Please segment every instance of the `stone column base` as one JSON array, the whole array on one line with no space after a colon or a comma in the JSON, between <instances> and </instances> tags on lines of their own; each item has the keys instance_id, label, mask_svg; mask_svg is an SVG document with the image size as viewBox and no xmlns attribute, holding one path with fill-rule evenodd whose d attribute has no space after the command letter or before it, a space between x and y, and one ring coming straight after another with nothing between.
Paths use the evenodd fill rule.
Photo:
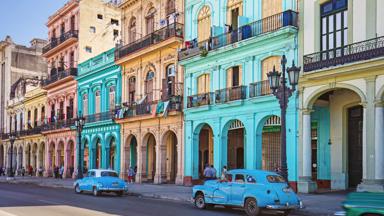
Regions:
<instances>
[{"instance_id":1,"label":"stone column base","mask_svg":"<svg viewBox=\"0 0 384 216\"><path fill-rule=\"evenodd\" d=\"M160 175L155 174L154 179L154 184L161 184L165 182L166 182L166 176L164 175L158 174Z\"/></svg>"},{"instance_id":2,"label":"stone column base","mask_svg":"<svg viewBox=\"0 0 384 216\"><path fill-rule=\"evenodd\" d=\"M317 186L316 182L313 182L310 177L300 177L298 182L297 184L297 188L299 193L312 193L316 191L317 187Z\"/></svg>"},{"instance_id":3,"label":"stone column base","mask_svg":"<svg viewBox=\"0 0 384 216\"><path fill-rule=\"evenodd\" d=\"M192 180L192 176L184 176L183 182L184 186L193 186Z\"/></svg>"},{"instance_id":4,"label":"stone column base","mask_svg":"<svg viewBox=\"0 0 384 216\"><path fill-rule=\"evenodd\" d=\"M178 185L183 185L183 177L181 175L177 175L176 177L175 184Z\"/></svg>"},{"instance_id":5,"label":"stone column base","mask_svg":"<svg viewBox=\"0 0 384 216\"><path fill-rule=\"evenodd\" d=\"M356 191L359 192L384 192L384 179L379 180L363 179L363 181L357 186Z\"/></svg>"}]
</instances>

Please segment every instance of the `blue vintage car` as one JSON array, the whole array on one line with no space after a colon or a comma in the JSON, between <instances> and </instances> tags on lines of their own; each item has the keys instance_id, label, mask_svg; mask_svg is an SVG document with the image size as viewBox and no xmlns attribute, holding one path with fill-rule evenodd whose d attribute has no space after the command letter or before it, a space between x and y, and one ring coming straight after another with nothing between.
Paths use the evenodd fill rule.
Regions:
<instances>
[{"instance_id":1,"label":"blue vintage car","mask_svg":"<svg viewBox=\"0 0 384 216\"><path fill-rule=\"evenodd\" d=\"M283 177L273 172L258 170L251 170L239 169L229 171L224 179L218 180L209 180L204 183L204 185L197 185L193 187L192 199L196 207L202 209L215 206L213 205L222 205L226 207L243 207L248 216L256 216L260 214L261 210L268 209L281 211L284 215L288 215L291 210L302 207L302 203L294 192L285 181Z\"/></svg>"},{"instance_id":2,"label":"blue vintage car","mask_svg":"<svg viewBox=\"0 0 384 216\"><path fill-rule=\"evenodd\" d=\"M92 192L94 196L98 196L103 192L115 192L118 196L122 196L128 189L126 182L119 178L117 173L112 170L97 169L93 169L88 171L87 176L74 182L74 188L76 193L81 193L84 191Z\"/></svg>"}]
</instances>

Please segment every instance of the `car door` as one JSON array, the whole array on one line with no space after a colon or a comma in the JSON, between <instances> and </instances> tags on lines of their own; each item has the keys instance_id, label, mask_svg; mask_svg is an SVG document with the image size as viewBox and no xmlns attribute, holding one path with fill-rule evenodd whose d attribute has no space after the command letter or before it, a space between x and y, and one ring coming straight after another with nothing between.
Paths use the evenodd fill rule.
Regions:
<instances>
[{"instance_id":1,"label":"car door","mask_svg":"<svg viewBox=\"0 0 384 216\"><path fill-rule=\"evenodd\" d=\"M234 177L232 184L231 193L231 200L230 202L234 205L242 205L243 203L243 197L245 192L246 186L245 175L243 174L235 174Z\"/></svg>"},{"instance_id":2,"label":"car door","mask_svg":"<svg viewBox=\"0 0 384 216\"><path fill-rule=\"evenodd\" d=\"M92 183L92 182L95 177L95 171L89 171L84 183L86 188L85 190L92 191L93 184Z\"/></svg>"},{"instance_id":3,"label":"car door","mask_svg":"<svg viewBox=\"0 0 384 216\"><path fill-rule=\"evenodd\" d=\"M231 195L231 191L232 183L230 180L232 179L232 175L227 173L226 178L228 180L224 181L218 181L218 186L213 192L213 199L214 203L219 204L230 204Z\"/></svg>"}]
</instances>

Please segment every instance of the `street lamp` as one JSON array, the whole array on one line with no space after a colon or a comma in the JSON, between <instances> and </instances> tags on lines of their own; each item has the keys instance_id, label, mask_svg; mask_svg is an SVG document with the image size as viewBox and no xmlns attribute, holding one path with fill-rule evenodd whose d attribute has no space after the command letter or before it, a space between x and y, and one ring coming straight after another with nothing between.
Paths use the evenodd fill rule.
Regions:
<instances>
[{"instance_id":1,"label":"street lamp","mask_svg":"<svg viewBox=\"0 0 384 216\"><path fill-rule=\"evenodd\" d=\"M85 123L85 119L80 111L79 114L77 118L75 120L75 125L77 130L78 136L78 160L77 175L77 179L79 179L83 178L83 172L81 158L81 138L81 133Z\"/></svg>"},{"instance_id":2,"label":"street lamp","mask_svg":"<svg viewBox=\"0 0 384 216\"><path fill-rule=\"evenodd\" d=\"M278 73L273 66L273 70L267 74L268 76L270 87L274 95L275 95L279 102L281 110L281 174L285 179L288 183L288 173L286 153L286 111L288 104L289 98L295 90L298 83L299 75L301 68L295 66L294 60L291 67L286 69L286 65L287 61L285 55L283 55L281 61L282 73ZM290 84L290 88L286 83L286 79L285 74L287 70L288 74L288 79Z\"/></svg>"},{"instance_id":3,"label":"street lamp","mask_svg":"<svg viewBox=\"0 0 384 216\"><path fill-rule=\"evenodd\" d=\"M14 134L10 134L9 139L11 145L10 154L10 169L8 175L9 178L13 178L14 177L13 168L13 146L16 139L16 136Z\"/></svg>"}]
</instances>

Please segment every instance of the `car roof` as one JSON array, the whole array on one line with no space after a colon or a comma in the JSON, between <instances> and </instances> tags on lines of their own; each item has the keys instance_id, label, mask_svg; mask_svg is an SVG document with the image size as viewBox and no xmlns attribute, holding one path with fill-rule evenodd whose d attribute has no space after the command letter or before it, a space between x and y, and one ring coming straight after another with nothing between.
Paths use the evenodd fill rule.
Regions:
<instances>
[{"instance_id":1,"label":"car roof","mask_svg":"<svg viewBox=\"0 0 384 216\"><path fill-rule=\"evenodd\" d=\"M101 172L106 171L113 172L117 172L115 170L107 169L90 169L89 171Z\"/></svg>"},{"instance_id":2,"label":"car roof","mask_svg":"<svg viewBox=\"0 0 384 216\"><path fill-rule=\"evenodd\" d=\"M277 173L269 171L261 170L242 169L233 169L235 170L230 170L229 173L236 174L242 174L259 175L266 175L264 176L271 175L278 175Z\"/></svg>"}]
</instances>

